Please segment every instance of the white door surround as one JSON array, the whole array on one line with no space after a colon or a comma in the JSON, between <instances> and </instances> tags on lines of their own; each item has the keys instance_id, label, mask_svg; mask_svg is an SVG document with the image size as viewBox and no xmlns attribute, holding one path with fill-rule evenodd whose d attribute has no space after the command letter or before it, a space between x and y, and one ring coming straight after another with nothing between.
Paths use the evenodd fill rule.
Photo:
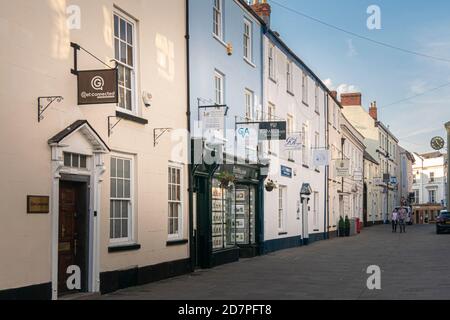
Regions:
<instances>
[{"instance_id":1,"label":"white door surround","mask_svg":"<svg viewBox=\"0 0 450 320\"><path fill-rule=\"evenodd\" d=\"M63 174L72 175L88 176L90 181L89 190L89 232L88 251L89 249L88 274L88 292L98 292L100 287L99 270L99 246L101 203L101 187L102 177L105 171L103 155L111 151L87 121L81 119L65 129L48 141L51 148L51 174L52 182L51 205L52 220L51 237L51 256L52 262L51 267L52 297L53 301L58 299L58 269L59 221L59 191L60 181ZM64 152L86 155L88 158L86 169L72 168L64 166Z\"/></svg>"}]
</instances>

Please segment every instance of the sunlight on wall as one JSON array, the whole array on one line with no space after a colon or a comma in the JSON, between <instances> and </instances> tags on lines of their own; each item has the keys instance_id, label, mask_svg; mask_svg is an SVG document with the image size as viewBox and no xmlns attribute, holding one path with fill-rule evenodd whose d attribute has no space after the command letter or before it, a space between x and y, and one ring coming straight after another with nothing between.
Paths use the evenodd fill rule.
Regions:
<instances>
[{"instance_id":1,"label":"sunlight on wall","mask_svg":"<svg viewBox=\"0 0 450 320\"><path fill-rule=\"evenodd\" d=\"M113 46L112 40L113 38L113 32L112 27L113 23L112 18L112 14L109 9L105 6L103 6L104 27L104 32L103 30L105 44L108 45L111 49Z\"/></svg>"},{"instance_id":2,"label":"sunlight on wall","mask_svg":"<svg viewBox=\"0 0 450 320\"><path fill-rule=\"evenodd\" d=\"M55 30L52 36L52 57L54 58L63 60L68 58L71 50L69 43L70 41L70 32L67 26L67 20L66 11L67 5L66 0L50 0L49 3L51 9L53 13L53 21L54 27L51 29Z\"/></svg>"},{"instance_id":3,"label":"sunlight on wall","mask_svg":"<svg viewBox=\"0 0 450 320\"><path fill-rule=\"evenodd\" d=\"M175 73L174 50L174 43L161 34L157 34L155 39L155 43L157 50L157 59L158 71L159 75L170 81L174 80Z\"/></svg>"}]
</instances>

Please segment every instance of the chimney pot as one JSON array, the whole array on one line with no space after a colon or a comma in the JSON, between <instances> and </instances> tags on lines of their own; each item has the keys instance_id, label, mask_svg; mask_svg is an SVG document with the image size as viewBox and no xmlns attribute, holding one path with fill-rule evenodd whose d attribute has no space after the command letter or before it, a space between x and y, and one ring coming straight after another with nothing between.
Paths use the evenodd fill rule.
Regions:
<instances>
[{"instance_id":1,"label":"chimney pot","mask_svg":"<svg viewBox=\"0 0 450 320\"><path fill-rule=\"evenodd\" d=\"M369 110L369 115L376 121L378 121L378 115L377 104L375 100L374 102L372 102L370 107Z\"/></svg>"},{"instance_id":2,"label":"chimney pot","mask_svg":"<svg viewBox=\"0 0 450 320\"><path fill-rule=\"evenodd\" d=\"M252 8L255 12L266 24L270 29L271 6L268 2L267 4L267 0L253 0L253 4L251 6Z\"/></svg>"}]
</instances>

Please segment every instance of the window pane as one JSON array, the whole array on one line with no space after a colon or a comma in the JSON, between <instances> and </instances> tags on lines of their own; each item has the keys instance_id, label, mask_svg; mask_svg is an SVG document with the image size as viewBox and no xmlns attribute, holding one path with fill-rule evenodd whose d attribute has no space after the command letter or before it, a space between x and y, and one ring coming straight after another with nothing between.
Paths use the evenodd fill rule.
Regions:
<instances>
[{"instance_id":1,"label":"window pane","mask_svg":"<svg viewBox=\"0 0 450 320\"><path fill-rule=\"evenodd\" d=\"M120 220L114 220L114 238L122 238L121 233L121 227Z\"/></svg>"},{"instance_id":2,"label":"window pane","mask_svg":"<svg viewBox=\"0 0 450 320\"><path fill-rule=\"evenodd\" d=\"M129 180L125 180L124 183L124 197L126 198L130 198L131 196L130 186L130 182Z\"/></svg>"},{"instance_id":3,"label":"window pane","mask_svg":"<svg viewBox=\"0 0 450 320\"><path fill-rule=\"evenodd\" d=\"M129 90L125 90L126 94L126 109L131 111L132 109L132 92Z\"/></svg>"},{"instance_id":4,"label":"window pane","mask_svg":"<svg viewBox=\"0 0 450 320\"><path fill-rule=\"evenodd\" d=\"M116 158L111 158L111 177L116 177L116 166L117 162Z\"/></svg>"},{"instance_id":5,"label":"window pane","mask_svg":"<svg viewBox=\"0 0 450 320\"><path fill-rule=\"evenodd\" d=\"M115 14L114 16L114 35L117 37L119 37L119 19Z\"/></svg>"},{"instance_id":6,"label":"window pane","mask_svg":"<svg viewBox=\"0 0 450 320\"><path fill-rule=\"evenodd\" d=\"M119 40L117 39L115 39L115 59L120 60L120 47Z\"/></svg>"},{"instance_id":7,"label":"window pane","mask_svg":"<svg viewBox=\"0 0 450 320\"><path fill-rule=\"evenodd\" d=\"M120 55L121 59L120 60L121 62L126 64L127 62L127 46L124 42L120 42Z\"/></svg>"},{"instance_id":8,"label":"window pane","mask_svg":"<svg viewBox=\"0 0 450 320\"><path fill-rule=\"evenodd\" d=\"M129 202L127 201L121 201L121 208L122 206L121 216L124 220L124 218L128 219L128 214Z\"/></svg>"},{"instance_id":9,"label":"window pane","mask_svg":"<svg viewBox=\"0 0 450 320\"><path fill-rule=\"evenodd\" d=\"M134 64L133 57L133 49L132 47L128 45L127 48L127 64L131 66L135 65Z\"/></svg>"},{"instance_id":10,"label":"window pane","mask_svg":"<svg viewBox=\"0 0 450 320\"><path fill-rule=\"evenodd\" d=\"M168 198L169 200L173 200L172 195L171 189L171 185L169 183L168 188Z\"/></svg>"},{"instance_id":11,"label":"window pane","mask_svg":"<svg viewBox=\"0 0 450 320\"><path fill-rule=\"evenodd\" d=\"M131 161L127 160L125 161L124 162L124 178L129 178L131 177L130 174Z\"/></svg>"},{"instance_id":12,"label":"window pane","mask_svg":"<svg viewBox=\"0 0 450 320\"><path fill-rule=\"evenodd\" d=\"M123 87L124 85L125 87L125 83L124 74L125 68L123 66L119 65L118 70L118 81L119 85Z\"/></svg>"},{"instance_id":13,"label":"window pane","mask_svg":"<svg viewBox=\"0 0 450 320\"><path fill-rule=\"evenodd\" d=\"M126 22L124 20L120 19L120 38L125 41L126 41Z\"/></svg>"},{"instance_id":14,"label":"window pane","mask_svg":"<svg viewBox=\"0 0 450 320\"><path fill-rule=\"evenodd\" d=\"M87 157L84 155L80 155L80 168L87 168Z\"/></svg>"},{"instance_id":15,"label":"window pane","mask_svg":"<svg viewBox=\"0 0 450 320\"><path fill-rule=\"evenodd\" d=\"M110 221L110 239L114 239L114 223L112 219Z\"/></svg>"},{"instance_id":16,"label":"window pane","mask_svg":"<svg viewBox=\"0 0 450 320\"><path fill-rule=\"evenodd\" d=\"M133 43L133 28L131 24L127 23L127 41L131 46Z\"/></svg>"},{"instance_id":17,"label":"window pane","mask_svg":"<svg viewBox=\"0 0 450 320\"><path fill-rule=\"evenodd\" d=\"M121 202L119 201L113 201L114 203L114 218L120 218L121 216Z\"/></svg>"},{"instance_id":18,"label":"window pane","mask_svg":"<svg viewBox=\"0 0 450 320\"><path fill-rule=\"evenodd\" d=\"M122 222L122 237L124 238L128 237L128 221L127 219L123 219Z\"/></svg>"},{"instance_id":19,"label":"window pane","mask_svg":"<svg viewBox=\"0 0 450 320\"><path fill-rule=\"evenodd\" d=\"M64 166L69 167L71 167L71 154L69 153L64 153Z\"/></svg>"},{"instance_id":20,"label":"window pane","mask_svg":"<svg viewBox=\"0 0 450 320\"><path fill-rule=\"evenodd\" d=\"M132 85L131 76L131 70L128 68L124 68L125 74L125 80L124 78L125 82L123 84L125 87L131 89L131 83Z\"/></svg>"},{"instance_id":21,"label":"window pane","mask_svg":"<svg viewBox=\"0 0 450 320\"><path fill-rule=\"evenodd\" d=\"M178 186L176 187L177 191L177 196L176 200L179 201L181 201L181 190L180 186Z\"/></svg>"},{"instance_id":22,"label":"window pane","mask_svg":"<svg viewBox=\"0 0 450 320\"><path fill-rule=\"evenodd\" d=\"M72 167L77 168L79 167L79 155L75 154L72 154Z\"/></svg>"},{"instance_id":23,"label":"window pane","mask_svg":"<svg viewBox=\"0 0 450 320\"><path fill-rule=\"evenodd\" d=\"M124 108L125 108L125 89L121 88L119 88L119 107Z\"/></svg>"},{"instance_id":24,"label":"window pane","mask_svg":"<svg viewBox=\"0 0 450 320\"><path fill-rule=\"evenodd\" d=\"M181 170L177 170L177 183L180 184L181 184Z\"/></svg>"},{"instance_id":25,"label":"window pane","mask_svg":"<svg viewBox=\"0 0 450 320\"><path fill-rule=\"evenodd\" d=\"M124 165L124 160L120 159L117 159L117 177L122 177L123 179L124 175L124 169L123 171Z\"/></svg>"},{"instance_id":26,"label":"window pane","mask_svg":"<svg viewBox=\"0 0 450 320\"><path fill-rule=\"evenodd\" d=\"M118 179L117 182L117 198L123 198L124 196L124 180L120 179Z\"/></svg>"},{"instance_id":27,"label":"window pane","mask_svg":"<svg viewBox=\"0 0 450 320\"><path fill-rule=\"evenodd\" d=\"M112 178L111 180L110 195L112 198L116 198L117 196L116 190L117 184L116 179Z\"/></svg>"}]
</instances>

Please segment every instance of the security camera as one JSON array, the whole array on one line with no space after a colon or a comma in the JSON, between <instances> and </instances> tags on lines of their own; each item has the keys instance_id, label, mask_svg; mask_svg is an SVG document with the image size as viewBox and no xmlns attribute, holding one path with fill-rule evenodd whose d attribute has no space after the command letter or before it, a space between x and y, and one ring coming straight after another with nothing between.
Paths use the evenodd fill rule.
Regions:
<instances>
[{"instance_id":1,"label":"security camera","mask_svg":"<svg viewBox=\"0 0 450 320\"><path fill-rule=\"evenodd\" d=\"M144 104L147 108L150 107L151 107L152 99L152 94L149 93L144 91L143 94L143 100Z\"/></svg>"}]
</instances>

